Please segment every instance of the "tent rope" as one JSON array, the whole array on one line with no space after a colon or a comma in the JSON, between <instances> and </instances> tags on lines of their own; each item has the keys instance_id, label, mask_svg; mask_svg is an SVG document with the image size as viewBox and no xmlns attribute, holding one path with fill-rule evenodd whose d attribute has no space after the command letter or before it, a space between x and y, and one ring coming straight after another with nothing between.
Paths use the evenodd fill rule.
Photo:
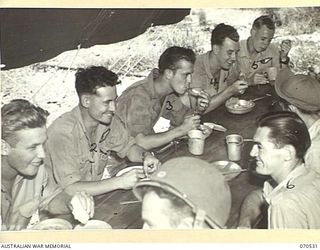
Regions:
<instances>
[{"instance_id":1,"label":"tent rope","mask_svg":"<svg viewBox=\"0 0 320 250\"><path fill-rule=\"evenodd\" d=\"M47 80L47 81L44 82L32 96L32 100L36 103L36 97L39 92L48 84L51 80L52 79L57 75L58 71L58 69L56 69ZM73 59L69 67L68 68L68 74L70 71L71 67L75 60L80 50L81 46L81 44L80 43L77 47L77 51L76 54ZM56 66L57 68L63 62L64 62L69 55L67 54L66 56L62 58Z\"/></svg>"}]
</instances>

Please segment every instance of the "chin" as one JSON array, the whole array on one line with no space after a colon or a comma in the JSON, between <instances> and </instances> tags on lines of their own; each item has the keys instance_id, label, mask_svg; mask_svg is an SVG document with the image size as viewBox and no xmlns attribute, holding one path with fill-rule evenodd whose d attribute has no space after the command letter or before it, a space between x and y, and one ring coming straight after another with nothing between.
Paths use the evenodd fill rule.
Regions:
<instances>
[{"instance_id":1,"label":"chin","mask_svg":"<svg viewBox=\"0 0 320 250\"><path fill-rule=\"evenodd\" d=\"M33 171L29 171L25 173L22 173L22 175L23 175L28 179L32 179L36 176L38 172L38 167L37 169Z\"/></svg>"},{"instance_id":2,"label":"chin","mask_svg":"<svg viewBox=\"0 0 320 250\"><path fill-rule=\"evenodd\" d=\"M107 125L111 124L112 120L112 118L110 119L106 119L98 121L103 124Z\"/></svg>"},{"instance_id":3,"label":"chin","mask_svg":"<svg viewBox=\"0 0 320 250\"><path fill-rule=\"evenodd\" d=\"M268 175L270 174L266 172L266 170L265 172L263 168L259 167L257 167L256 170L257 173L261 175Z\"/></svg>"}]
</instances>

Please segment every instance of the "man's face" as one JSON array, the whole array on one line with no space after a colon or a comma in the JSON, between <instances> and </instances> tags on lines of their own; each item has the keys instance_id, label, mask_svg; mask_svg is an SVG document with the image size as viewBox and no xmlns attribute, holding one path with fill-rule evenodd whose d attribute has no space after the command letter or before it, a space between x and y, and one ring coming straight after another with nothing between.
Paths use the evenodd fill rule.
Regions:
<instances>
[{"instance_id":1,"label":"man's face","mask_svg":"<svg viewBox=\"0 0 320 250\"><path fill-rule=\"evenodd\" d=\"M179 225L174 225L178 223L176 221L174 224L174 216L178 216L173 212L171 201L165 198L160 198L156 192L152 191L148 191L144 196L142 204L142 218L144 222L143 229L185 229L190 228L189 224L185 223L186 219L185 220L181 220ZM177 221L177 217L176 218Z\"/></svg>"},{"instance_id":2,"label":"man's face","mask_svg":"<svg viewBox=\"0 0 320 250\"><path fill-rule=\"evenodd\" d=\"M214 50L218 60L220 68L222 68L228 70L230 69L237 59L237 55L239 51L240 47L239 46L239 42L236 42L231 39L227 37L226 37L222 45L214 45Z\"/></svg>"},{"instance_id":3,"label":"man's face","mask_svg":"<svg viewBox=\"0 0 320 250\"><path fill-rule=\"evenodd\" d=\"M43 160L45 156L43 145L47 138L46 127L41 127L37 128L27 129L20 130L15 132L17 142L15 146L11 148L7 156L8 164L20 174L22 175L31 177L36 175L40 166L43 164Z\"/></svg>"},{"instance_id":4,"label":"man's face","mask_svg":"<svg viewBox=\"0 0 320 250\"><path fill-rule=\"evenodd\" d=\"M276 148L276 145L272 142L270 140L269 136L270 128L266 127L258 127L253 139L255 143L250 153L250 155L256 159L257 168L256 169L257 173L264 175L268 175L275 176L281 169L282 164L284 161L284 150L281 148Z\"/></svg>"},{"instance_id":5,"label":"man's face","mask_svg":"<svg viewBox=\"0 0 320 250\"><path fill-rule=\"evenodd\" d=\"M177 64L177 69L172 71L173 74L171 80L171 86L174 91L180 95L184 94L189 86L191 82L191 76L193 72L193 68L194 66L191 62L184 60L180 60Z\"/></svg>"},{"instance_id":6,"label":"man's face","mask_svg":"<svg viewBox=\"0 0 320 250\"><path fill-rule=\"evenodd\" d=\"M255 51L259 53L265 51L271 42L274 36L275 30L268 29L267 26L263 25L260 29L255 29L254 27L251 31L251 37L253 45Z\"/></svg>"},{"instance_id":7,"label":"man's face","mask_svg":"<svg viewBox=\"0 0 320 250\"><path fill-rule=\"evenodd\" d=\"M96 94L90 95L89 98L88 112L91 117L92 118L97 121L103 124L110 124L112 120L115 110L115 105L116 107L115 101L117 97L116 91L116 87L107 86L105 87L101 87L97 89Z\"/></svg>"}]
</instances>

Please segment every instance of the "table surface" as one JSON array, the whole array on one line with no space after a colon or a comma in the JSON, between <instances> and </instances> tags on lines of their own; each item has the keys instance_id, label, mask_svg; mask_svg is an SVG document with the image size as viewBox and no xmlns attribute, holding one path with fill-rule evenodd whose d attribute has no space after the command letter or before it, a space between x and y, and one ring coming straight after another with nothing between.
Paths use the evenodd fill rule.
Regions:
<instances>
[{"instance_id":1,"label":"table surface","mask_svg":"<svg viewBox=\"0 0 320 250\"><path fill-rule=\"evenodd\" d=\"M202 122L214 122L227 128L227 132L214 131L206 140L204 154L200 156L193 156L196 157L211 162L221 160L227 160L227 155L225 141L225 136L229 134L239 134L245 138L252 138L256 128L256 119L261 115L276 108L271 104L276 100L274 97L267 97L257 101L255 107L250 113L239 115L229 113L223 105L202 117ZM108 222L114 229L136 229L141 228L143 223L141 217L141 203L128 204L124 205L119 203L127 201L133 201L137 200L134 196L131 190L119 190L95 197L95 213L94 218ZM251 171L241 173L238 177L229 182L232 195L232 206L229 218L226 225L227 228L234 228L237 224L241 204L246 195L253 190L261 187L264 180L256 175ZM158 158L163 162L171 158L182 156L192 156L189 152L186 140L182 140L178 145L158 155ZM262 85L249 87L245 93L239 98L247 100L262 96L269 93L275 96L273 88L269 85ZM244 169L248 168L250 160L249 154L252 147L252 142L245 142L241 155L242 159L237 163Z\"/></svg>"}]
</instances>

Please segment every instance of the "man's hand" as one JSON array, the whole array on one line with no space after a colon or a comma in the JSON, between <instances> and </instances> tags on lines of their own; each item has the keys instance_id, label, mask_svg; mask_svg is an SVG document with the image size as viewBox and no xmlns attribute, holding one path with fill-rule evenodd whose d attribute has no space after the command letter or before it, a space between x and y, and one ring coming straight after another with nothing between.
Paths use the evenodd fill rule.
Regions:
<instances>
[{"instance_id":1,"label":"man's hand","mask_svg":"<svg viewBox=\"0 0 320 250\"><path fill-rule=\"evenodd\" d=\"M197 101L197 110L202 113L208 108L210 102L210 98L211 99L209 94L203 90L198 94Z\"/></svg>"},{"instance_id":2,"label":"man's hand","mask_svg":"<svg viewBox=\"0 0 320 250\"><path fill-rule=\"evenodd\" d=\"M83 224L86 224L90 218L92 218L94 214L94 204L93 197L84 192L77 192L72 198L70 204L72 212L73 215L75 219L79 221Z\"/></svg>"},{"instance_id":3,"label":"man's hand","mask_svg":"<svg viewBox=\"0 0 320 250\"><path fill-rule=\"evenodd\" d=\"M280 46L280 57L281 61L286 61L287 58L290 50L291 50L292 45L291 40L287 39L288 40L283 40Z\"/></svg>"},{"instance_id":4,"label":"man's hand","mask_svg":"<svg viewBox=\"0 0 320 250\"><path fill-rule=\"evenodd\" d=\"M256 73L254 76L253 81L254 85L261 85L259 84L263 85L268 83L268 79L264 74Z\"/></svg>"},{"instance_id":5,"label":"man's hand","mask_svg":"<svg viewBox=\"0 0 320 250\"><path fill-rule=\"evenodd\" d=\"M232 95L239 94L243 94L244 92L248 87L248 83L246 81L242 80L238 80L236 81L230 86L232 93Z\"/></svg>"},{"instance_id":6,"label":"man's hand","mask_svg":"<svg viewBox=\"0 0 320 250\"><path fill-rule=\"evenodd\" d=\"M197 129L198 129L200 125L200 115L189 115L185 117L183 122L180 126L186 135L190 130Z\"/></svg>"},{"instance_id":7,"label":"man's hand","mask_svg":"<svg viewBox=\"0 0 320 250\"><path fill-rule=\"evenodd\" d=\"M151 173L152 173L157 170L157 169L161 164L159 160L152 154L150 152L146 152L144 155L144 163L143 161L145 177L148 177L148 174Z\"/></svg>"},{"instance_id":8,"label":"man's hand","mask_svg":"<svg viewBox=\"0 0 320 250\"><path fill-rule=\"evenodd\" d=\"M120 182L121 183L120 186L122 189L131 189L139 180L144 178L145 176L143 170L134 169L118 177L113 177L118 179Z\"/></svg>"},{"instance_id":9,"label":"man's hand","mask_svg":"<svg viewBox=\"0 0 320 250\"><path fill-rule=\"evenodd\" d=\"M207 138L212 133L213 129L212 129L208 126L204 125L200 125L200 129L202 132L206 137Z\"/></svg>"}]
</instances>

